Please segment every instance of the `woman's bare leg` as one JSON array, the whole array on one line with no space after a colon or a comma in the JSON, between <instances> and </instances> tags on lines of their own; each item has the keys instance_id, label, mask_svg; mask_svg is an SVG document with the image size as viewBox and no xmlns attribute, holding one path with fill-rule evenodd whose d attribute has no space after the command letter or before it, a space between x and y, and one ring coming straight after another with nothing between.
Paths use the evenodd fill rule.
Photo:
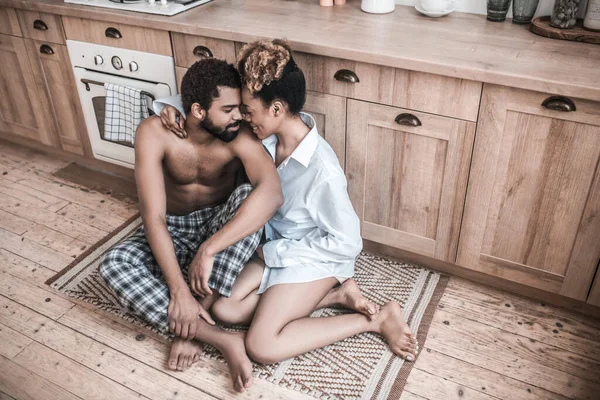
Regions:
<instances>
[{"instance_id":1,"label":"woman's bare leg","mask_svg":"<svg viewBox=\"0 0 600 400\"><path fill-rule=\"evenodd\" d=\"M245 266L233 287L232 294L229 298L221 297L216 301L211 310L211 315L224 325L249 325L252 319L260 298L257 292L261 282L264 269L264 262L259 259L253 259ZM340 286L332 288L320 302L315 309L337 306L356 311L366 315L373 320L378 318L379 306L364 297L354 279L350 278L345 281Z\"/></svg>"},{"instance_id":2,"label":"woman's bare leg","mask_svg":"<svg viewBox=\"0 0 600 400\"><path fill-rule=\"evenodd\" d=\"M316 307L318 309L334 306L340 306L363 314L367 316L372 320L377 319L380 307L376 304L366 299L362 294L355 280L350 278L343 282L340 286L332 288Z\"/></svg>"},{"instance_id":3,"label":"woman's bare leg","mask_svg":"<svg viewBox=\"0 0 600 400\"><path fill-rule=\"evenodd\" d=\"M259 362L267 364L278 362L336 342L363 332L374 332L383 335L392 351L410 361L414 360L417 351L417 343L403 317L401 308L396 302L390 302L382 307L378 319L373 321L361 314L351 314L322 318L309 318L308 316L337 282L335 278L328 278L307 283L282 284L271 287L262 295L246 338L246 349L251 358Z\"/></svg>"},{"instance_id":4,"label":"woman's bare leg","mask_svg":"<svg viewBox=\"0 0 600 400\"><path fill-rule=\"evenodd\" d=\"M226 325L249 325L256 309L260 296L257 292L261 282L264 269L264 264L262 260L258 259L253 259L245 266L236 281L232 289L232 293L229 298L221 297L213 304L210 314L220 322Z\"/></svg>"}]
</instances>

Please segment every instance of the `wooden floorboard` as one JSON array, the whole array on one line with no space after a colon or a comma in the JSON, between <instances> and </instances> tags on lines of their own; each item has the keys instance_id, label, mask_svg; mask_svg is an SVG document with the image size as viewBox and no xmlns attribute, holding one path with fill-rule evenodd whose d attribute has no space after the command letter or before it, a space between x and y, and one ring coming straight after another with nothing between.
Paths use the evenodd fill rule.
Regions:
<instances>
[{"instance_id":1,"label":"wooden floorboard","mask_svg":"<svg viewBox=\"0 0 600 400\"><path fill-rule=\"evenodd\" d=\"M54 175L67 166L69 162L11 144L0 148L0 341L0 399L97 399L101 398L184 399L229 399L234 396L226 366L220 362L203 359L186 372L172 372L165 368L169 342L115 317L108 317L52 291L44 282L90 246L138 211L136 201L126 196L112 198L110 188L103 190L110 178L100 179L96 186L69 181L69 173ZM494 399L529 400L596 399L600 389L600 321L461 279L452 278L436 312L426 341L401 396L401 400ZM307 399L312 397L277 386L264 380L254 380L256 385L238 399ZM85 179L93 179L94 172L87 171ZM144 341L135 339L140 332L144 334Z\"/></svg>"}]
</instances>

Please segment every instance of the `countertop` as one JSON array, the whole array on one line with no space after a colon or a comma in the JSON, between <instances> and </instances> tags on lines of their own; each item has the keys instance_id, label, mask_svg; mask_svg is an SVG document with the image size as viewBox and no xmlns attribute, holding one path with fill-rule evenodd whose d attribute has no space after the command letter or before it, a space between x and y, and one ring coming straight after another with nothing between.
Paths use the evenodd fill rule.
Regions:
<instances>
[{"instance_id":1,"label":"countertop","mask_svg":"<svg viewBox=\"0 0 600 400\"><path fill-rule=\"evenodd\" d=\"M513 25L509 20L502 23L490 22L482 15L455 12L445 17L435 19L419 14L413 7L397 6L393 13L381 15L368 14L360 11L360 0L350 1L344 6L320 7L317 0L216 0L171 17L68 4L60 0L0 0L0 6L4 6L133 25L243 42L266 38L288 38L295 50L317 54L515 87L600 101L600 46L596 45L540 37L530 32L526 26Z\"/></svg>"}]
</instances>

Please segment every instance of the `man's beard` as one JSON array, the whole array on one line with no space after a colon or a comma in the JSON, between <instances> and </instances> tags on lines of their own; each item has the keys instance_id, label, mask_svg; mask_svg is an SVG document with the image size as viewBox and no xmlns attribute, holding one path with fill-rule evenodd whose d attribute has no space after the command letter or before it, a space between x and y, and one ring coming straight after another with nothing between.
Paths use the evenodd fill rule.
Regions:
<instances>
[{"instance_id":1,"label":"man's beard","mask_svg":"<svg viewBox=\"0 0 600 400\"><path fill-rule=\"evenodd\" d=\"M228 143L235 139L239 132L239 128L241 124L241 120L236 122L228 125L224 128L219 127L214 124L211 119L207 115L207 118L200 122L200 127L213 135L224 142ZM229 129L238 127L238 129L234 131L230 131Z\"/></svg>"}]
</instances>

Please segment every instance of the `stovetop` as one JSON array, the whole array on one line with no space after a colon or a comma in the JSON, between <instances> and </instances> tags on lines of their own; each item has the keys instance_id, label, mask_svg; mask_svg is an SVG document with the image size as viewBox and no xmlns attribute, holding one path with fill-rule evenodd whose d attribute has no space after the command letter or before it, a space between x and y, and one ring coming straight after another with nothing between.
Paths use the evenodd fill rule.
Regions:
<instances>
[{"instance_id":1,"label":"stovetop","mask_svg":"<svg viewBox=\"0 0 600 400\"><path fill-rule=\"evenodd\" d=\"M64 0L65 3L93 6L100 7L146 13L156 14L170 16L177 14L192 8L206 3L213 0L126 0Z\"/></svg>"}]
</instances>

